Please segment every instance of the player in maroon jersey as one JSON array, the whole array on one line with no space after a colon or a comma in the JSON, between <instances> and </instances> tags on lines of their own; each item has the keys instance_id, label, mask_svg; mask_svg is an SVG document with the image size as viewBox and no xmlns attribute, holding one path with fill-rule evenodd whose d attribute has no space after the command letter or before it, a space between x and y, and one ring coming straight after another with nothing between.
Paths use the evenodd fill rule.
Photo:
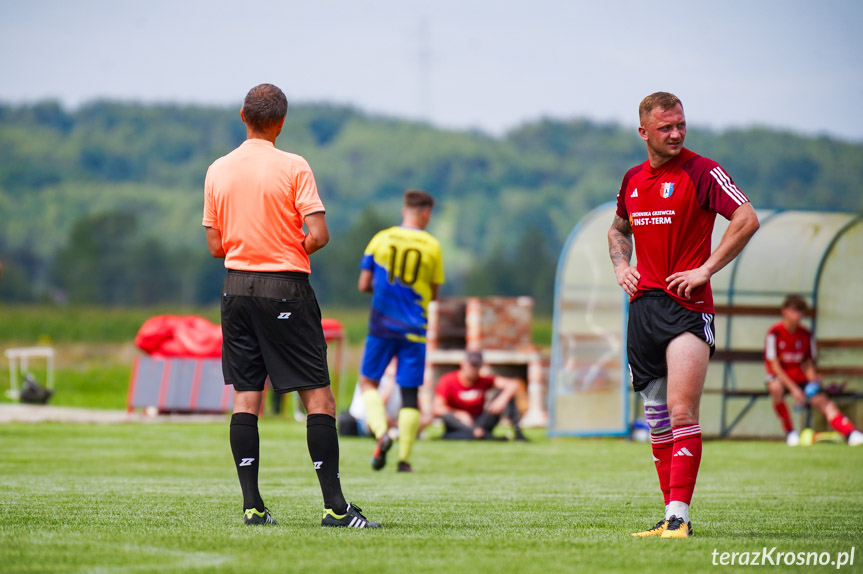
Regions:
<instances>
[{"instance_id":1,"label":"player in maroon jersey","mask_svg":"<svg viewBox=\"0 0 863 574\"><path fill-rule=\"evenodd\" d=\"M753 207L718 163L700 156L683 147L687 127L681 101L671 93L658 92L646 97L639 106L639 134L646 143L648 160L626 172L617 199L617 211L608 235L609 251L618 283L631 296L627 335L627 351L633 387L643 398L646 419L650 427L654 460L666 506L664 518L654 527L633 536L661 536L665 538L686 538L693 534L688 512L701 458L701 433L699 423L699 407L709 359L714 350L713 302L709 279L739 254L760 225ZM711 251L711 238L716 212L731 221L717 249ZM630 266L634 240L638 265Z\"/></svg>"},{"instance_id":2,"label":"player in maroon jersey","mask_svg":"<svg viewBox=\"0 0 863 574\"><path fill-rule=\"evenodd\" d=\"M808 307L806 300L799 295L793 294L786 297L781 307L782 321L775 324L766 332L764 357L767 374L767 386L773 400L774 409L784 428L788 446L797 446L801 440L794 428L784 400L785 393L790 393L796 405L801 406L807 403L821 411L834 429L844 435L851 446L863 445L863 436L820 388L820 379L815 370L816 353L815 340L810 331L801 325L801 320Z\"/></svg>"}]
</instances>

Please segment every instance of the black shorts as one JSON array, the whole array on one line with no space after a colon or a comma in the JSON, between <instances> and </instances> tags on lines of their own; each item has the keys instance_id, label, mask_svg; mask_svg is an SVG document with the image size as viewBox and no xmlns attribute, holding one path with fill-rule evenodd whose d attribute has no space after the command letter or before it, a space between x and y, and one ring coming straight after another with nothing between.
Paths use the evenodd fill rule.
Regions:
<instances>
[{"instance_id":1,"label":"black shorts","mask_svg":"<svg viewBox=\"0 0 863 574\"><path fill-rule=\"evenodd\" d=\"M634 391L640 392L653 380L667 375L666 348L670 341L683 333L690 332L702 339L710 346L710 356L715 352L715 338L714 315L690 310L683 307L671 298L663 291L646 291L642 296L632 301L629 310L627 334L627 352L632 383Z\"/></svg>"},{"instance_id":2,"label":"black shorts","mask_svg":"<svg viewBox=\"0 0 863 574\"><path fill-rule=\"evenodd\" d=\"M228 270L222 289L221 314L223 336L222 363L225 384L239 391L262 391L268 374L274 390L279 393L324 387L330 384L327 362L327 347L321 324L321 313L307 274L294 272L275 272L269 273Z\"/></svg>"}]
</instances>

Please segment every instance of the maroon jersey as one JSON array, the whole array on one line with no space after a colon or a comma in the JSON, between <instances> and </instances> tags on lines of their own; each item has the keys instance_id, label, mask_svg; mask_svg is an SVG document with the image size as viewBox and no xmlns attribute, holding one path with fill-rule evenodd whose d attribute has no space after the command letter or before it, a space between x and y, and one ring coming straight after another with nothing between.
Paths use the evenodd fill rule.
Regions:
<instances>
[{"instance_id":1,"label":"maroon jersey","mask_svg":"<svg viewBox=\"0 0 863 574\"><path fill-rule=\"evenodd\" d=\"M770 376L775 374L769 360L778 359L782 368L793 381L801 385L807 383L808 379L803 369L803 363L809 360L814 362L816 357L815 341L810 331L800 325L792 334L781 321L772 326L768 331L765 340L765 349L764 354L766 371Z\"/></svg>"},{"instance_id":2,"label":"maroon jersey","mask_svg":"<svg viewBox=\"0 0 863 574\"><path fill-rule=\"evenodd\" d=\"M473 386L465 386L458 376L458 371L453 371L441 377L435 389L435 393L443 399L448 408L456 410L462 410L467 412L474 418L478 417L483 411L486 391L494 386L494 377L479 377Z\"/></svg>"},{"instance_id":3,"label":"maroon jersey","mask_svg":"<svg viewBox=\"0 0 863 574\"><path fill-rule=\"evenodd\" d=\"M631 299L635 299L648 290L664 290L683 307L697 312L714 313L713 299L709 280L705 285L693 290L688 300L668 291L666 278L676 272L694 269L702 265L711 255L711 239L716 212L728 219L738 207L749 200L736 186L728 174L716 162L683 148L678 156L655 169L647 161L629 170L624 177L617 199L617 215L630 221L633 232L637 263L636 267L640 275L638 289Z\"/></svg>"}]
</instances>

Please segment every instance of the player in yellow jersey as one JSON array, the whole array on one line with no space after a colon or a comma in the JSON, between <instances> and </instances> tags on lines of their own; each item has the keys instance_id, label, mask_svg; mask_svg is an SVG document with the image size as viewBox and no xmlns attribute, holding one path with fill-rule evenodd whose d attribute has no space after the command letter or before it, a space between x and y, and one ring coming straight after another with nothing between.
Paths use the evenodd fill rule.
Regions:
<instances>
[{"instance_id":1,"label":"player in yellow jersey","mask_svg":"<svg viewBox=\"0 0 863 574\"><path fill-rule=\"evenodd\" d=\"M408 460L419 428L418 388L422 385L425 365L427 310L428 302L437 298L438 288L444 281L441 247L437 239L425 230L430 220L434 199L424 191L410 190L405 193L401 224L378 232L366 247L362 260L358 287L360 291L372 293L369 327L359 378L367 413L367 423L378 441L370 464L376 470L382 469L386 462L386 455L393 442L388 433L385 410L377 388L380 379L393 357L397 360L396 381L400 388L402 403L398 418L399 440L399 461L397 471L413 472Z\"/></svg>"}]
</instances>

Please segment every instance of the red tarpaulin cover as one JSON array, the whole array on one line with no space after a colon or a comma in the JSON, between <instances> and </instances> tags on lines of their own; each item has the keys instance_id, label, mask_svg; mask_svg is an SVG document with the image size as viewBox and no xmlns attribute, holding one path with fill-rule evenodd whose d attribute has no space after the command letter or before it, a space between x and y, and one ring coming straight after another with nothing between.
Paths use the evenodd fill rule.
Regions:
<instances>
[{"instance_id":1,"label":"red tarpaulin cover","mask_svg":"<svg viewBox=\"0 0 863 574\"><path fill-rule=\"evenodd\" d=\"M196 358L221 358L222 333L220 325L216 325L201 316L188 316L160 315L149 318L140 328L134 340L136 346L149 355L155 358L177 357Z\"/></svg>"},{"instance_id":2,"label":"red tarpaulin cover","mask_svg":"<svg viewBox=\"0 0 863 574\"><path fill-rule=\"evenodd\" d=\"M140 328L134 340L136 346L149 355L155 358L179 357L190 358L221 358L222 328L199 316L160 315L149 318ZM340 322L334 319L322 318L322 328L327 341L342 339L344 335L344 329Z\"/></svg>"}]
</instances>

